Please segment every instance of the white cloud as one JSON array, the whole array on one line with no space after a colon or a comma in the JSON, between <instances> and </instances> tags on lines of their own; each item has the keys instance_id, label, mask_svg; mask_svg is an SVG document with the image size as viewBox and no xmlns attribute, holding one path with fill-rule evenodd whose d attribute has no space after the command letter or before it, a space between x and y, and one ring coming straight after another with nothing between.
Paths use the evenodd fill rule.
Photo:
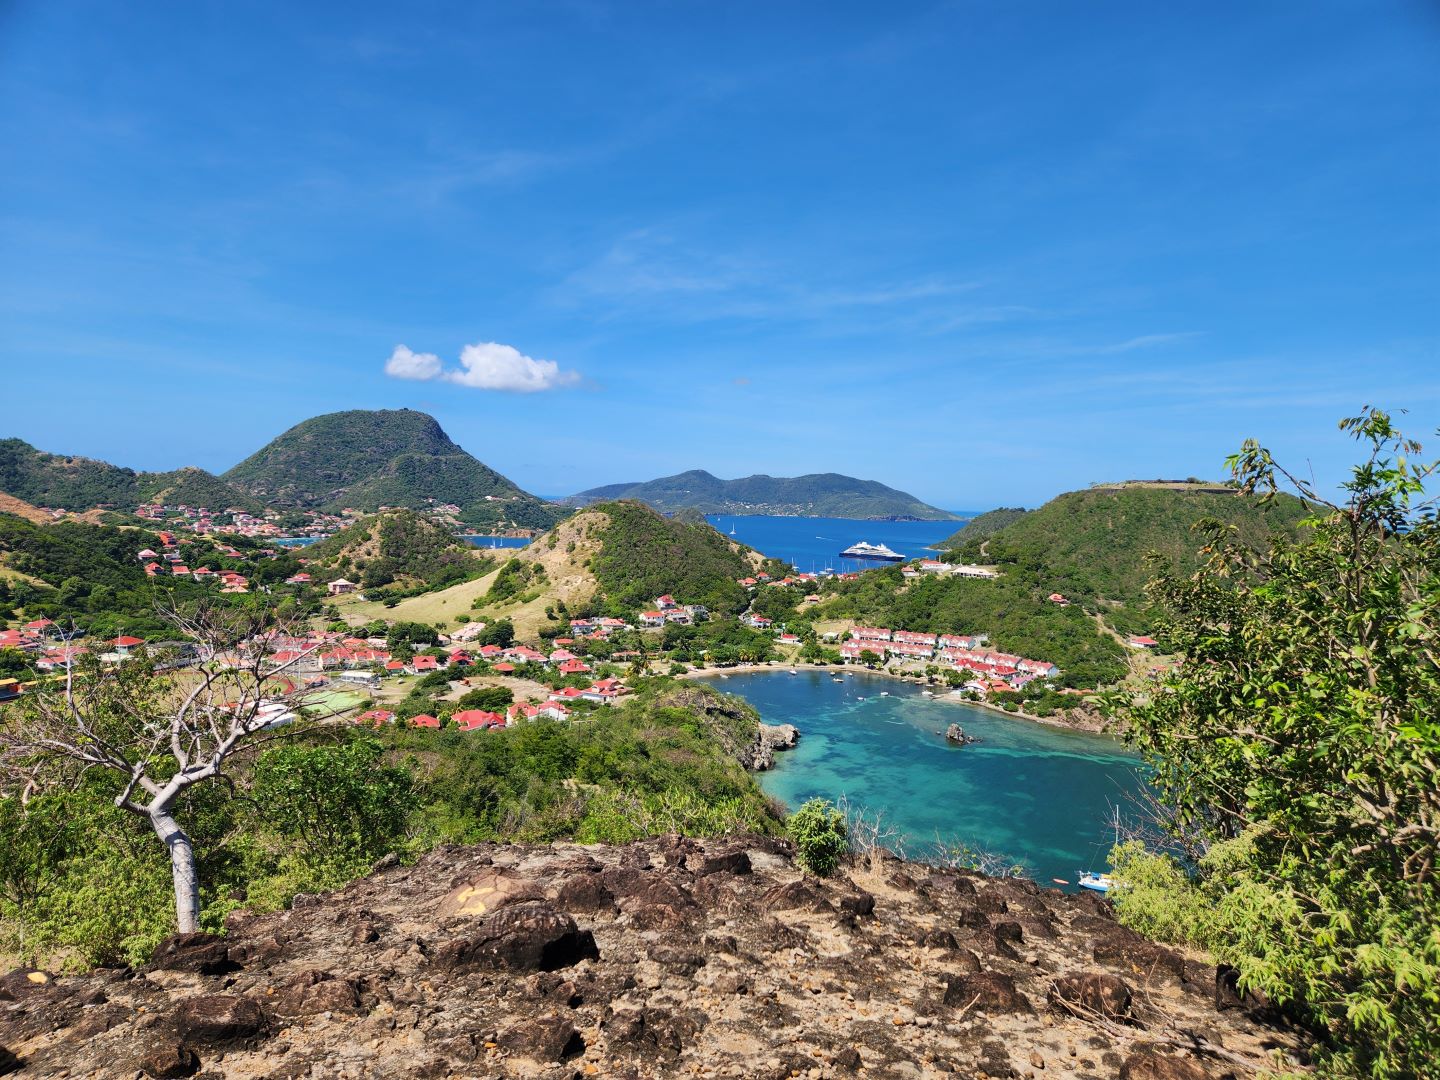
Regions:
<instances>
[{"instance_id":1,"label":"white cloud","mask_svg":"<svg viewBox=\"0 0 1440 1080\"><path fill-rule=\"evenodd\" d=\"M458 368L446 369L438 356L426 353L415 353L404 345L398 345L385 365L385 372L392 377L417 380L440 380L474 388L521 393L532 393L572 385L581 380L578 373L561 369L557 362L529 357L511 346L494 342L466 345L461 351Z\"/></svg>"},{"instance_id":2,"label":"white cloud","mask_svg":"<svg viewBox=\"0 0 1440 1080\"><path fill-rule=\"evenodd\" d=\"M406 346L402 344L396 346L386 363L384 369L386 374L396 378L418 380L429 380L441 376L442 364L438 356L427 353L415 353Z\"/></svg>"}]
</instances>

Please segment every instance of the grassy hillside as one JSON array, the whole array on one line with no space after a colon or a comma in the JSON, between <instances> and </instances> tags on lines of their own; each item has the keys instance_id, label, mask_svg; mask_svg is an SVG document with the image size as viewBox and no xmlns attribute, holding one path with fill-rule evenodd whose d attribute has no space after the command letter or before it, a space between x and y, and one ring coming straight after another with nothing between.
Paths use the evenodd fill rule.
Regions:
<instances>
[{"instance_id":1,"label":"grassy hillside","mask_svg":"<svg viewBox=\"0 0 1440 1080\"><path fill-rule=\"evenodd\" d=\"M947 549L956 548L965 543L975 540L982 540L1017 521L1029 512L1023 508L1002 507L982 513L969 521L959 530L936 546Z\"/></svg>"},{"instance_id":2,"label":"grassy hillside","mask_svg":"<svg viewBox=\"0 0 1440 1080\"><path fill-rule=\"evenodd\" d=\"M398 510L372 516L304 550L303 555L316 578L331 580L341 576L358 582L375 598L416 595L473 580L494 569L494 564L466 541L430 519L411 510Z\"/></svg>"},{"instance_id":3,"label":"grassy hillside","mask_svg":"<svg viewBox=\"0 0 1440 1080\"><path fill-rule=\"evenodd\" d=\"M718 613L743 610L747 596L736 580L766 566L785 572L752 550L732 542L708 525L688 524L665 517L643 504L617 501L583 509L515 554L507 563L483 577L424 596L413 597L388 608L379 603L350 602L341 608L350 619L388 618L452 624L460 614L479 620L510 619L521 638L533 638L538 630L569 614L604 613L627 616L650 606L656 596L669 591L681 603L701 603Z\"/></svg>"},{"instance_id":4,"label":"grassy hillside","mask_svg":"<svg viewBox=\"0 0 1440 1080\"><path fill-rule=\"evenodd\" d=\"M948 520L955 515L924 503L913 496L879 483L833 473L812 474L791 478L758 475L726 481L700 469L634 485L610 485L581 493L573 498L583 502L614 499L638 500L667 513L688 508L707 514L764 514L884 519Z\"/></svg>"},{"instance_id":5,"label":"grassy hillside","mask_svg":"<svg viewBox=\"0 0 1440 1080\"><path fill-rule=\"evenodd\" d=\"M1214 518L1237 530L1247 540L1261 542L1273 532L1292 532L1306 513L1299 500L1283 496L1264 507L1257 500L1210 487L1180 485L1164 486L1138 484L1096 488L1064 494L986 537L960 531L952 556L995 564L1006 570L1008 580L1030 584L1039 593L1059 592L1080 603L1106 612L1106 619L1122 631L1141 631L1146 625L1144 586L1154 573L1151 556L1170 569L1183 570L1196 566L1202 538L1193 531L1197 521Z\"/></svg>"},{"instance_id":6,"label":"grassy hillside","mask_svg":"<svg viewBox=\"0 0 1440 1080\"><path fill-rule=\"evenodd\" d=\"M592 565L601 596L610 608L626 612L647 605L661 593L672 593L678 602L703 604L714 612L736 613L744 609L749 596L736 580L754 572L757 555L718 533L713 527L666 518L646 505L626 500L597 505L591 512L604 514L609 523L597 533L601 548Z\"/></svg>"},{"instance_id":7,"label":"grassy hillside","mask_svg":"<svg viewBox=\"0 0 1440 1080\"><path fill-rule=\"evenodd\" d=\"M431 416L404 408L400 410L355 410L318 416L298 424L223 475L226 480L273 505L313 509L353 508L374 511L383 506L421 507L432 501L459 505L463 522L478 528L499 527L549 528L566 512L527 493L454 443Z\"/></svg>"},{"instance_id":8,"label":"grassy hillside","mask_svg":"<svg viewBox=\"0 0 1440 1080\"><path fill-rule=\"evenodd\" d=\"M233 507L256 513L262 509L259 501L202 469L190 467L168 472L142 473L94 459L46 453L17 438L0 440L0 491L32 505L82 511L98 507L129 511L141 503L155 501L172 505L183 504L221 510Z\"/></svg>"}]
</instances>

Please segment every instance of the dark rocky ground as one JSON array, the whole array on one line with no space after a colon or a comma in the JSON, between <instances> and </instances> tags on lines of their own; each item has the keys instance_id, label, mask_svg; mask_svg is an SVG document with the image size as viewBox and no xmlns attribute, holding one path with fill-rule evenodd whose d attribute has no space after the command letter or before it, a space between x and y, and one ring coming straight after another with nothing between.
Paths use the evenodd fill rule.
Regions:
<instances>
[{"instance_id":1,"label":"dark rocky ground","mask_svg":"<svg viewBox=\"0 0 1440 1080\"><path fill-rule=\"evenodd\" d=\"M25 1077L591 1077L896 1077L963 1076L1180 1080L1251 1076L1281 1050L1302 1061L1301 1039L1217 981L1215 968L1153 944L1117 925L1101 899L880 858L859 862L826 882L801 876L785 843L756 837L715 841L654 840L621 847L485 846L436 850L412 867L388 866L330 896L299 898L290 912L232 918L228 936L171 939L146 970L107 970L72 978L22 970L0 980L0 1071Z\"/></svg>"}]
</instances>

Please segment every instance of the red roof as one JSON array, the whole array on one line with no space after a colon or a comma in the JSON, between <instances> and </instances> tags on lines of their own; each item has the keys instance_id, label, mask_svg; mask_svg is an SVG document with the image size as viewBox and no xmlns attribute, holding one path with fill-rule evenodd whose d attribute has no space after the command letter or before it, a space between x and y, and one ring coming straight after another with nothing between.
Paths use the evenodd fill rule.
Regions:
<instances>
[{"instance_id":1,"label":"red roof","mask_svg":"<svg viewBox=\"0 0 1440 1080\"><path fill-rule=\"evenodd\" d=\"M469 731L478 729L499 728L505 727L505 718L499 713L482 710L474 709L456 712L452 718L459 730Z\"/></svg>"},{"instance_id":2,"label":"red roof","mask_svg":"<svg viewBox=\"0 0 1440 1080\"><path fill-rule=\"evenodd\" d=\"M437 717L427 714L421 714L411 718L410 722L412 726L419 728L431 728L438 729L441 723Z\"/></svg>"},{"instance_id":3,"label":"red roof","mask_svg":"<svg viewBox=\"0 0 1440 1080\"><path fill-rule=\"evenodd\" d=\"M497 672L506 673L512 673L515 671L515 667L508 663L503 662L493 665L493 670Z\"/></svg>"},{"instance_id":4,"label":"red roof","mask_svg":"<svg viewBox=\"0 0 1440 1080\"><path fill-rule=\"evenodd\" d=\"M127 648L143 644L143 639L131 636L121 636L113 640L112 644L117 647L122 647Z\"/></svg>"}]
</instances>

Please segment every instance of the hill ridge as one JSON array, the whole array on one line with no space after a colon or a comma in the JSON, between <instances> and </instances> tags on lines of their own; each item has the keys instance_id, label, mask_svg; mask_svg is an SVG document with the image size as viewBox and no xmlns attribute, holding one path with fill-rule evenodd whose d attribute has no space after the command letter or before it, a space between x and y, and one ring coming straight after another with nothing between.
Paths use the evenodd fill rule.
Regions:
<instances>
[{"instance_id":1,"label":"hill ridge","mask_svg":"<svg viewBox=\"0 0 1440 1080\"><path fill-rule=\"evenodd\" d=\"M348 410L315 416L294 425L223 474L222 478L272 505L318 510L355 509L374 512L387 505L419 508L433 504L458 505L462 522L477 527L549 528L566 512L529 493L461 448L430 414L408 409L392 410Z\"/></svg>"},{"instance_id":2,"label":"hill ridge","mask_svg":"<svg viewBox=\"0 0 1440 1080\"><path fill-rule=\"evenodd\" d=\"M665 477L629 485L613 484L581 491L566 501L577 506L598 500L622 498L642 501L668 514L686 508L709 514L772 514L788 516L841 517L904 520L957 520L957 515L922 502L912 495L876 481L865 480L834 472L811 473L793 477L776 477L762 472L725 481L704 469L693 469Z\"/></svg>"}]
</instances>

